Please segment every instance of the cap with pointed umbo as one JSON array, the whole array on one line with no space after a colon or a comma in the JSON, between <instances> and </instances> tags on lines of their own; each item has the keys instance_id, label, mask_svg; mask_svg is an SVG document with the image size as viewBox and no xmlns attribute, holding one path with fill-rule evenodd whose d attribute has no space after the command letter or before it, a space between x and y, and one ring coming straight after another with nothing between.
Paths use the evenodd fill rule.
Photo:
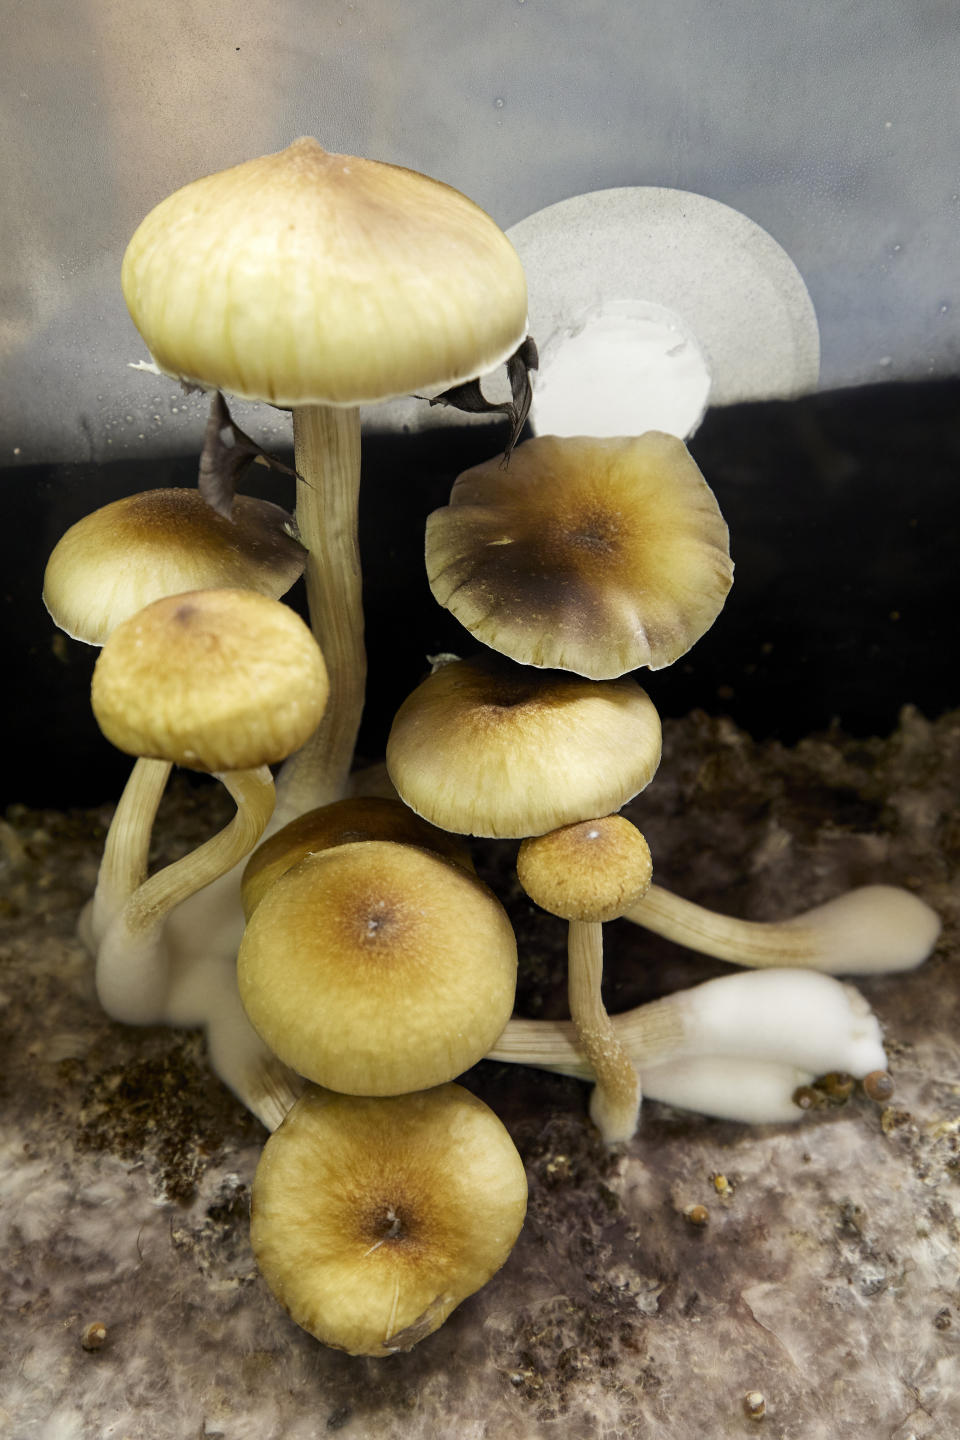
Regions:
<instances>
[{"instance_id":1,"label":"cap with pointed umbo","mask_svg":"<svg viewBox=\"0 0 960 1440\"><path fill-rule=\"evenodd\" d=\"M316 140L303 136L284 150L195 181L161 202L140 224L123 259L122 284L130 312L160 369L183 381L293 408L298 530L308 550L307 589L312 622L330 669L332 700L317 735L298 752L282 779L280 805L285 818L344 795L363 701L365 673L357 518L360 467L359 406L412 392L449 390L503 363L518 350L526 335L526 285L518 256L500 228L473 202L443 183L400 167L325 151Z\"/></svg>"},{"instance_id":2,"label":"cap with pointed umbo","mask_svg":"<svg viewBox=\"0 0 960 1440\"><path fill-rule=\"evenodd\" d=\"M448 504L427 519L426 566L433 595L481 642L523 664L564 669L595 679L614 678L639 667L663 668L685 653L714 622L733 581L727 530L714 497L682 441L657 431L635 438L614 439L541 437L517 447L506 469L494 459L464 472L455 483Z\"/></svg>"}]
</instances>

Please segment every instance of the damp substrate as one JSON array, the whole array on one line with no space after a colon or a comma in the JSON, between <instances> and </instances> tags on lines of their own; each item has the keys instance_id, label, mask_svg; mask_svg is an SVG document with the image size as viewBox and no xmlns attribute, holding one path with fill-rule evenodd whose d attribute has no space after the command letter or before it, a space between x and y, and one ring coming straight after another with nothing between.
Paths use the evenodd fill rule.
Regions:
<instances>
[{"instance_id":1,"label":"damp substrate","mask_svg":"<svg viewBox=\"0 0 960 1440\"><path fill-rule=\"evenodd\" d=\"M809 1112L794 1126L753 1127L707 1120L650 1102L626 1156L607 1155L586 1119L587 1088L575 1080L483 1062L464 1081L504 1118L525 1160L531 1189L527 1224L505 1268L416 1350L384 1360L354 1359L319 1346L280 1311L255 1271L247 1235L249 1189L264 1133L208 1071L197 1034L114 1025L97 1009L90 961L74 937L76 913L92 889L110 807L68 814L12 808L0 828L0 1246L0 1434L18 1440L312 1440L334 1431L362 1440L489 1440L768 1436L770 1440L941 1440L960 1431L960 977L958 973L960 713L930 723L908 708L890 738L865 740L830 731L789 748L754 741L726 721L699 715L666 724L664 761L653 785L628 809L651 843L658 882L711 907L758 921L786 917L861 883L903 884L940 910L945 929L935 956L916 972L857 981L883 1022L896 1094L883 1106L862 1096ZM477 845L477 866L509 906L521 947L518 1012L538 1018L564 1014L565 928L523 899L512 876L515 844ZM615 1011L728 970L619 921L608 930L607 1007ZM177 781L162 807L156 862L188 850L226 818L227 803L217 790Z\"/></svg>"}]
</instances>

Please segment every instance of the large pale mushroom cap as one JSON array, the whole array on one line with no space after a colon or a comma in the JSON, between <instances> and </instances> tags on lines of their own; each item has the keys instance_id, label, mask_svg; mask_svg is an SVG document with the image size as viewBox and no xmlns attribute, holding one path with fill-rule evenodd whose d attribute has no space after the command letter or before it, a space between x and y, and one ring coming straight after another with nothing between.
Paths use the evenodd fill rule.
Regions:
<instances>
[{"instance_id":1,"label":"large pale mushroom cap","mask_svg":"<svg viewBox=\"0 0 960 1440\"><path fill-rule=\"evenodd\" d=\"M387 768L401 799L432 823L460 833L503 838L523 838L620 808L651 781L661 758L661 731L658 713L646 693L630 678L596 683L564 674L545 674L492 658L446 663L423 682L398 709L387 744Z\"/></svg>"},{"instance_id":2,"label":"large pale mushroom cap","mask_svg":"<svg viewBox=\"0 0 960 1440\"><path fill-rule=\"evenodd\" d=\"M446 388L495 367L513 353L526 333L526 285L516 252L494 221L455 189L407 169L326 151L313 138L299 138L286 149L193 182L161 202L141 223L125 254L121 284L132 316L160 369L184 381L282 405L357 405L432 387Z\"/></svg>"},{"instance_id":3,"label":"large pale mushroom cap","mask_svg":"<svg viewBox=\"0 0 960 1440\"><path fill-rule=\"evenodd\" d=\"M196 490L164 488L138 493L103 506L71 526L52 551L44 576L43 601L57 625L73 638L101 646L113 628L156 599L186 591L219 587L251 589L278 600L301 575L307 552L289 532L291 517L278 505L241 494L235 497L230 520L214 510Z\"/></svg>"},{"instance_id":4,"label":"large pale mushroom cap","mask_svg":"<svg viewBox=\"0 0 960 1440\"><path fill-rule=\"evenodd\" d=\"M343 1093L372 1095L397 1094L441 1084L464 1072L486 1054L504 1029L513 1008L517 960L516 942L508 918L490 890L461 867L417 847L385 841L368 841L339 846L307 856L273 884L250 917L239 952L238 977L241 998L252 1023L271 1049L289 1066L312 1081Z\"/></svg>"},{"instance_id":5,"label":"large pale mushroom cap","mask_svg":"<svg viewBox=\"0 0 960 1440\"><path fill-rule=\"evenodd\" d=\"M637 438L613 439L540 437L517 447L507 468L497 458L468 470L454 484L449 505L431 514L427 523L426 562L432 593L478 640L524 664L565 669L596 679L615 677L642 666L661 669L686 652L716 620L733 580L726 528L715 499L683 442L654 430Z\"/></svg>"},{"instance_id":6,"label":"large pale mushroom cap","mask_svg":"<svg viewBox=\"0 0 960 1440\"><path fill-rule=\"evenodd\" d=\"M398 801L387 798L365 796L345 798L311 810L293 820L260 844L246 864L242 884L242 898L247 920L265 894L278 879L307 855L344 844L376 840L410 844L433 851L473 871L472 861L464 841L431 825Z\"/></svg>"},{"instance_id":7,"label":"large pale mushroom cap","mask_svg":"<svg viewBox=\"0 0 960 1440\"><path fill-rule=\"evenodd\" d=\"M216 589L174 595L154 602L114 629L104 645L94 670L90 700L99 726L116 747L131 754L166 760L195 770L215 772L246 769L280 761L305 742L323 715L329 688L324 659L309 629L293 611L279 602L251 591Z\"/></svg>"},{"instance_id":8,"label":"large pale mushroom cap","mask_svg":"<svg viewBox=\"0 0 960 1440\"><path fill-rule=\"evenodd\" d=\"M382 1356L408 1349L438 1328L457 1304L485 1284L507 1259L523 1225L527 1194L523 1164L504 1126L488 1107L457 1085L446 1085L428 1092L374 1100L307 1090L267 1142L253 1182L250 1237L257 1262L271 1290L295 1321L325 1344L357 1354Z\"/></svg>"}]
</instances>

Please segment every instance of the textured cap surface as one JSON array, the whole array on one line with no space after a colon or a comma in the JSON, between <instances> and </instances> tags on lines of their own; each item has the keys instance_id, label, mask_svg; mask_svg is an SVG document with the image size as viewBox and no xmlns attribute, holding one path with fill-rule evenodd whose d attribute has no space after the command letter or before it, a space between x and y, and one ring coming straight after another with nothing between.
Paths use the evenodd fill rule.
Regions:
<instances>
[{"instance_id":1,"label":"textured cap surface","mask_svg":"<svg viewBox=\"0 0 960 1440\"><path fill-rule=\"evenodd\" d=\"M250 591L222 589L187 592L156 601L116 628L106 642L94 669L91 696L94 714L105 735L121 750L209 772L245 769L280 761L306 741L324 712L329 686L323 657L309 629L292 610L277 601Z\"/></svg>"},{"instance_id":2,"label":"textured cap surface","mask_svg":"<svg viewBox=\"0 0 960 1440\"><path fill-rule=\"evenodd\" d=\"M505 235L482 210L456 190L411 170L325 151L314 139L300 138L286 149L193 182L161 202L141 223L125 254L121 279L128 307L159 368L183 380L282 405L354 405L466 380L502 362L515 350L526 333L526 287L520 262Z\"/></svg>"}]
</instances>

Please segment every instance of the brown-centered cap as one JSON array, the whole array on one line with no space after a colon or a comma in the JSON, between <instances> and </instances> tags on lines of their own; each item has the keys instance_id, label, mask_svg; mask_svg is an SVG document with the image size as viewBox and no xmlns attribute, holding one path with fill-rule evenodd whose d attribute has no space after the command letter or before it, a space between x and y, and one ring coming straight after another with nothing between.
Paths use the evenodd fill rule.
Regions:
<instances>
[{"instance_id":1,"label":"brown-centered cap","mask_svg":"<svg viewBox=\"0 0 960 1440\"><path fill-rule=\"evenodd\" d=\"M239 951L238 976L241 999L254 1027L279 1058L307 1079L344 1093L374 1095L397 1094L441 1084L462 1073L487 1053L503 1030L512 1011L518 954L512 928L493 892L465 870L423 849L382 840L344 845L307 856L275 882L252 913Z\"/></svg>"},{"instance_id":2,"label":"brown-centered cap","mask_svg":"<svg viewBox=\"0 0 960 1440\"><path fill-rule=\"evenodd\" d=\"M491 657L445 664L430 676L400 705L387 744L387 767L403 801L434 824L460 833L503 838L521 838L618 809L647 785L655 774L661 754L661 728L656 710L646 693L630 678L596 682L561 673L543 673Z\"/></svg>"},{"instance_id":3,"label":"brown-centered cap","mask_svg":"<svg viewBox=\"0 0 960 1440\"><path fill-rule=\"evenodd\" d=\"M596 679L613 678L639 667L662 668L682 655L713 625L733 581L727 529L712 493L682 441L657 431L633 439L537 437L516 448L507 468L498 458L464 472L454 484L449 504L428 517L426 547L427 572L433 594L480 641L522 663L564 669Z\"/></svg>"},{"instance_id":4,"label":"brown-centered cap","mask_svg":"<svg viewBox=\"0 0 960 1440\"><path fill-rule=\"evenodd\" d=\"M280 761L305 742L323 715L329 688L324 659L309 629L293 611L278 601L248 590L217 589L188 592L158 600L112 630L94 668L91 696L94 713L103 732L120 750L210 772L246 769Z\"/></svg>"},{"instance_id":5,"label":"brown-centered cap","mask_svg":"<svg viewBox=\"0 0 960 1440\"><path fill-rule=\"evenodd\" d=\"M275 504L244 495L235 496L231 520L219 514L193 489L160 488L123 498L94 511L69 528L51 553L44 576L43 600L55 623L74 639L101 646L113 628L156 599L190 590L220 587L251 589L278 600L300 576L307 552L293 536L291 515Z\"/></svg>"},{"instance_id":6,"label":"brown-centered cap","mask_svg":"<svg viewBox=\"0 0 960 1440\"><path fill-rule=\"evenodd\" d=\"M432 851L472 871L473 865L467 846L458 838L428 823L399 801L385 798L365 796L346 798L314 809L295 819L267 839L254 851L245 867L242 884L242 898L247 920L265 894L279 877L309 854L344 844L375 840L413 844Z\"/></svg>"},{"instance_id":7,"label":"brown-centered cap","mask_svg":"<svg viewBox=\"0 0 960 1440\"><path fill-rule=\"evenodd\" d=\"M641 832L623 816L611 815L563 827L544 835L523 840L518 853L517 872L522 887L534 902L549 912L571 921L604 922L620 917L629 906L640 900L649 888L652 876L652 862L649 847Z\"/></svg>"},{"instance_id":8,"label":"brown-centered cap","mask_svg":"<svg viewBox=\"0 0 960 1440\"><path fill-rule=\"evenodd\" d=\"M310 404L353 405L465 381L503 362L515 351L526 333L526 285L518 256L502 231L478 206L447 185L401 167L328 152L307 136L280 151L195 181L162 201L142 222L128 246L122 269L123 291L132 316L160 369L182 380L287 407Z\"/></svg>"},{"instance_id":9,"label":"brown-centered cap","mask_svg":"<svg viewBox=\"0 0 960 1440\"><path fill-rule=\"evenodd\" d=\"M410 1347L439 1327L457 1304L485 1284L506 1260L520 1232L525 1215L527 1188L523 1164L504 1126L487 1106L458 1085L445 1085L426 1092L376 1100L307 1090L266 1144L252 1185L251 1240L257 1263L269 1287L293 1320L323 1343L356 1354L384 1356Z\"/></svg>"}]
</instances>

